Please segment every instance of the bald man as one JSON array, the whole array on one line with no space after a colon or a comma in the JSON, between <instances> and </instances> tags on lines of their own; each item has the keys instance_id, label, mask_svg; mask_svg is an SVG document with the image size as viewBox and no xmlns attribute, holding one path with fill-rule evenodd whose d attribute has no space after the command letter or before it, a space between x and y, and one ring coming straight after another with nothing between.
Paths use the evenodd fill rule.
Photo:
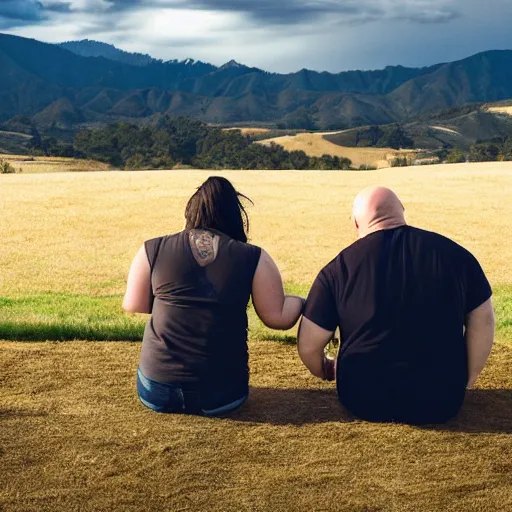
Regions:
<instances>
[{"instance_id":1,"label":"bald man","mask_svg":"<svg viewBox=\"0 0 512 512\"><path fill-rule=\"evenodd\" d=\"M371 421L394 421L413 424L442 423L456 415L462 404L467 386L471 386L482 370L492 347L494 335L494 315L491 300L491 288L479 263L467 250L442 235L407 226L401 201L390 189L370 186L355 198L352 217L359 239L344 250L320 272L309 294L298 336L298 348L301 359L314 376L329 380L336 378L338 395L342 405L356 416ZM342 340L336 364L325 358L324 349L338 326Z\"/></svg>"}]
</instances>

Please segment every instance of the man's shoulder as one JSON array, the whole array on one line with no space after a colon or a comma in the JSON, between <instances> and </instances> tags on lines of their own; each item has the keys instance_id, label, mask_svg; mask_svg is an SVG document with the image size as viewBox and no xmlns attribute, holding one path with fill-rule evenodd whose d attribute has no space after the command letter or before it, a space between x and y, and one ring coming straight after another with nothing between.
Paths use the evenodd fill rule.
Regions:
<instances>
[{"instance_id":1,"label":"man's shoulder","mask_svg":"<svg viewBox=\"0 0 512 512\"><path fill-rule=\"evenodd\" d=\"M456 258L457 256L464 257L472 254L469 251L459 244L446 236L436 232L408 225L391 230L384 230L378 231L356 241L342 250L334 260L349 262L359 261L361 258L365 259L379 253L382 246L391 237L399 243L404 243L411 248L439 251L445 253L447 253Z\"/></svg>"},{"instance_id":2,"label":"man's shoulder","mask_svg":"<svg viewBox=\"0 0 512 512\"><path fill-rule=\"evenodd\" d=\"M439 233L415 227L409 226L409 231L411 236L437 247L451 251L454 253L466 254L470 254L468 250L452 239Z\"/></svg>"}]
</instances>

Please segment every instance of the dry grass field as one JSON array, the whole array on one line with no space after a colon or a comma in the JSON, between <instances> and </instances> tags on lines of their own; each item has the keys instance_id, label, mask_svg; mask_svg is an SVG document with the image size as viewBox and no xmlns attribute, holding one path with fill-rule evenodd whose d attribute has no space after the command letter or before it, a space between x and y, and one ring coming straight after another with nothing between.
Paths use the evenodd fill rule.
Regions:
<instances>
[{"instance_id":1,"label":"dry grass field","mask_svg":"<svg viewBox=\"0 0 512 512\"><path fill-rule=\"evenodd\" d=\"M0 475L0 503L5 511L178 511L239 512L243 511L424 512L504 512L512 509L511 390L509 371L512 360L512 349L499 346L477 389L470 392L464 410L455 422L430 429L388 424L378 425L352 420L338 407L333 387L308 376L299 363L293 347L270 342L251 342L251 398L247 404L229 419L213 419L155 414L139 404L135 392L134 370L138 361L139 344L70 342L66 343L1 343L1 421L2 471Z\"/></svg>"},{"instance_id":2,"label":"dry grass field","mask_svg":"<svg viewBox=\"0 0 512 512\"><path fill-rule=\"evenodd\" d=\"M483 512L512 509L512 281L510 236L512 169L510 162L388 169L374 172L181 171L21 174L0 176L0 233L2 237L2 268L0 274L0 340L0 378L0 511L82 511L139 510L416 512L445 511ZM289 290L304 293L322 266L355 238L349 218L352 198L364 186L380 183L397 191L405 206L409 223L447 235L471 250L478 257L494 288L498 322L497 343L490 362L457 419L444 426L420 428L391 424L376 425L352 420L337 404L334 388L311 377L299 363L294 345L272 341L291 339L261 328L251 314L251 396L248 404L229 419L212 419L155 414L138 404L135 392L135 372L141 343L80 341L88 339L138 339L144 319L119 311L128 265L143 240L182 229L184 204L195 189L210 174L224 174L256 203L249 208L252 242L265 248L277 261ZM11 341L70 339L77 341Z\"/></svg>"},{"instance_id":3,"label":"dry grass field","mask_svg":"<svg viewBox=\"0 0 512 512\"><path fill-rule=\"evenodd\" d=\"M372 166L380 169L390 167L390 161L399 155L406 152L399 152L391 148L370 148L348 147L337 145L323 138L323 136L330 132L321 132L316 133L303 133L291 136L282 136L258 142L267 145L273 142L282 146L288 151L301 150L310 156L321 156L325 154L336 156L349 158L352 162L355 168L362 166Z\"/></svg>"},{"instance_id":4,"label":"dry grass field","mask_svg":"<svg viewBox=\"0 0 512 512\"><path fill-rule=\"evenodd\" d=\"M211 174L225 175L256 203L249 207L252 242L264 247L279 263L285 282L309 285L320 269L344 247L354 240L355 232L349 219L352 201L359 190L367 185L380 184L393 188L404 202L409 223L445 234L473 251L494 283L512 284L512 246L502 237L510 232L512 175L512 164L505 163L463 164L389 169L369 172L333 171L246 171L216 172L204 171L64 173L0 176L0 189L3 254L0 296L15 296L47 291L95 294L122 294L128 265L143 240L182 229L184 205L197 186Z\"/></svg>"},{"instance_id":5,"label":"dry grass field","mask_svg":"<svg viewBox=\"0 0 512 512\"><path fill-rule=\"evenodd\" d=\"M105 171L109 169L108 165L100 162L88 160L66 158L54 157L46 157L19 155L0 154L0 159L7 161L15 168L16 172L27 173L42 173L65 172L80 172Z\"/></svg>"}]
</instances>

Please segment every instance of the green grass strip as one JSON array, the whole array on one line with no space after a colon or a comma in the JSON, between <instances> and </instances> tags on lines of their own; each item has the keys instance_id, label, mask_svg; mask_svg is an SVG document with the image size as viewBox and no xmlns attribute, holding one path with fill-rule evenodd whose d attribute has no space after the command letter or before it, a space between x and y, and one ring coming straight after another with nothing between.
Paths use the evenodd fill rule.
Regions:
<instances>
[{"instance_id":1,"label":"green grass strip","mask_svg":"<svg viewBox=\"0 0 512 512\"><path fill-rule=\"evenodd\" d=\"M143 315L126 313L121 309L122 296L95 296L61 293L47 293L20 297L0 297L0 339L20 341L65 341L69 340L114 341L141 341L147 316ZM502 286L495 288L493 297L497 321L497 335L498 339L512 343L512 286ZM264 326L255 313L251 305L248 312L249 320L249 339L277 341L287 343L296 343L296 327L289 331L274 331ZM306 295L308 287L286 284L287 293Z\"/></svg>"}]
</instances>

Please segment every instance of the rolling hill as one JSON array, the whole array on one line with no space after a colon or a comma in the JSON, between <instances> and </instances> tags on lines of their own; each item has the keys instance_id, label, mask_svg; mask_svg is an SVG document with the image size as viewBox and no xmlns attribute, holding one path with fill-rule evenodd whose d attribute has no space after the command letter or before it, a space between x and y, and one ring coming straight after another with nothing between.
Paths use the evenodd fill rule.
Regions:
<instances>
[{"instance_id":1,"label":"rolling hill","mask_svg":"<svg viewBox=\"0 0 512 512\"><path fill-rule=\"evenodd\" d=\"M455 62L423 68L408 68L393 66L374 71L350 71L334 74L303 69L291 74L270 73L231 61L220 67L191 60L162 62L140 54L129 54L110 46L89 41L54 45L0 33L0 67L2 74L0 85L0 123L9 128L9 120L21 115L30 118L38 129L51 127L71 131L84 127L122 120L144 122L156 114L181 115L196 118L204 122L222 124L254 123L274 127L337 130L365 125L412 121L435 111L472 102L492 102L512 98L512 51L489 51Z\"/></svg>"},{"instance_id":2,"label":"rolling hill","mask_svg":"<svg viewBox=\"0 0 512 512\"><path fill-rule=\"evenodd\" d=\"M468 151L472 145L479 141L512 136L512 103L497 103L469 105L461 108L457 107L435 113L403 125L406 135L414 141L414 147L429 150L436 150L445 147L457 147L463 150ZM363 128L354 128L341 132L323 135L326 141L344 147L366 147L366 141L360 141L358 135ZM382 125L383 130L387 129Z\"/></svg>"}]
</instances>

